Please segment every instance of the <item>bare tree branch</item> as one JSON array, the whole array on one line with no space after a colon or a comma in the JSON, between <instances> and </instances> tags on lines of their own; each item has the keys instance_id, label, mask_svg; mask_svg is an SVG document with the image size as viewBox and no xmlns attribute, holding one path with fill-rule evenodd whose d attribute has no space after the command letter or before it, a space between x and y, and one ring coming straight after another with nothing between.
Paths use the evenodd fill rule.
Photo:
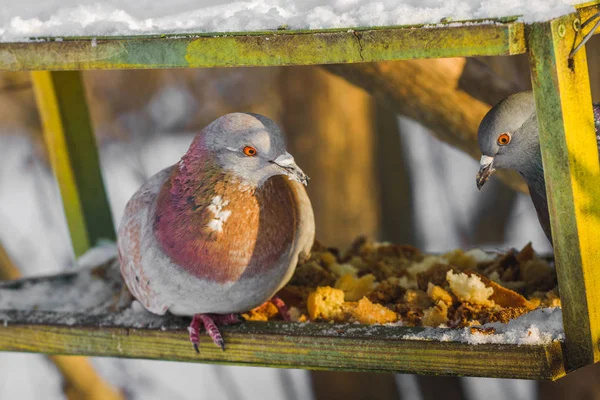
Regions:
<instances>
[{"instance_id":1,"label":"bare tree branch","mask_svg":"<svg viewBox=\"0 0 600 400\"><path fill-rule=\"evenodd\" d=\"M494 105L509 95L527 89L518 80L508 80L501 77L491 68L487 64L480 60L475 58L468 58L458 82L458 88L478 100L490 105Z\"/></svg>"},{"instance_id":2,"label":"bare tree branch","mask_svg":"<svg viewBox=\"0 0 600 400\"><path fill-rule=\"evenodd\" d=\"M478 160L481 156L477 143L477 129L480 122L490 108L490 105L478 99L480 97L489 100L506 97L516 87L496 75L483 63L462 58L451 58L447 59L413 60L391 62L331 65L322 66L329 71L364 89L381 102L396 112L419 122L428 128L439 139L463 151ZM527 188L523 180L517 173L510 171L501 171L500 178L512 188L526 192ZM483 77L488 80L485 97L479 81Z\"/></svg>"}]
</instances>

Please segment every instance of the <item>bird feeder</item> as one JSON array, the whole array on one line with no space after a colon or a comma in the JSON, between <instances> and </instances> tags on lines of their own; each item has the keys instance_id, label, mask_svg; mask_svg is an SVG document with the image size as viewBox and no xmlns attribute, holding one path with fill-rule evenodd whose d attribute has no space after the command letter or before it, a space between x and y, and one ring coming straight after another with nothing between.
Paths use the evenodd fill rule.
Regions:
<instances>
[{"instance_id":1,"label":"bird feeder","mask_svg":"<svg viewBox=\"0 0 600 400\"><path fill-rule=\"evenodd\" d=\"M466 343L416 340L401 338L420 329L384 326L333 331L329 324L250 323L222 328L229 347L223 353L208 340L202 341L199 355L191 350L185 329L187 322L175 317L161 317L161 323L144 326L114 320L110 314L95 316L38 311L1 311L7 322L0 329L0 350L54 354L102 356L314 369L391 372L557 380L568 372L600 360L600 187L600 175L585 47L570 55L591 29L580 23L600 11L600 0L580 5L576 13L529 25L516 17L436 25L294 31L276 31L215 34L114 37L50 37L24 43L0 43L0 70L31 71L52 168L58 182L75 255L80 256L101 238L114 238L115 232L99 166L99 160L79 71L97 69L136 69L304 65L369 62L426 58L528 54L536 103L566 340L536 345L492 344L471 345ZM36 277L28 283L36 285Z\"/></svg>"}]
</instances>

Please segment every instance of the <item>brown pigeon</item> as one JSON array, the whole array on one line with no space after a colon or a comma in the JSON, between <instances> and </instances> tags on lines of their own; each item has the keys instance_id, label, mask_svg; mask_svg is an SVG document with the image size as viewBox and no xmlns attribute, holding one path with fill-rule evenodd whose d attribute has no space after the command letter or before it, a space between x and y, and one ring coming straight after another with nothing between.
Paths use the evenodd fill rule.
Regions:
<instances>
[{"instance_id":1,"label":"brown pigeon","mask_svg":"<svg viewBox=\"0 0 600 400\"><path fill-rule=\"evenodd\" d=\"M188 151L178 163L161 171L149 179L129 200L118 233L118 247L122 275L130 291L148 311L161 315L168 311L175 315L192 316L189 332L194 348L198 351L198 335L202 324L217 345L224 349L224 341L216 325L237 321L236 314L257 307L272 298L291 278L299 259L308 257L314 240L314 218L311 204L304 187L308 182L308 178L287 151L280 131L274 122L260 114L234 113L220 117L196 135ZM284 305L279 299L276 304L285 315Z\"/></svg>"}]
</instances>

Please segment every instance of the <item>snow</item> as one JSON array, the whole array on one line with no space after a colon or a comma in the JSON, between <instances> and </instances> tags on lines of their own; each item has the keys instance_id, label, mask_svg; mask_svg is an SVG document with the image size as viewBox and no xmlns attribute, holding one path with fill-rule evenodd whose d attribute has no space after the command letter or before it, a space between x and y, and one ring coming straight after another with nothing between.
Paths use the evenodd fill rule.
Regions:
<instances>
[{"instance_id":1,"label":"snow","mask_svg":"<svg viewBox=\"0 0 600 400\"><path fill-rule=\"evenodd\" d=\"M102 241L96 246L89 250L80 257L77 261L78 268L90 268L105 264L112 259L116 258L118 253L116 243L109 241Z\"/></svg>"},{"instance_id":2,"label":"snow","mask_svg":"<svg viewBox=\"0 0 600 400\"><path fill-rule=\"evenodd\" d=\"M556 340L560 341L564 340L564 334L562 322L562 310L558 308L539 308L510 321L508 324L494 323L485 324L473 333L470 328L457 329L437 328L426 328L419 333L403 335L403 339L422 340L430 340L460 342L476 345L492 343L497 344L536 345L548 344ZM485 329L494 329L495 333L485 333Z\"/></svg>"},{"instance_id":3,"label":"snow","mask_svg":"<svg viewBox=\"0 0 600 400\"><path fill-rule=\"evenodd\" d=\"M94 36L220 32L275 30L283 26L293 29L315 29L424 24L436 24L442 21L460 21L498 17L519 16L526 22L542 21L573 12L572 5L582 1L571 0L383 0L372 2L364 0L305 0L301 1L279 0L209 0L198 2L191 0L161 1L157 0L140 0L129 2L117 0L49 0L41 3L36 0L24 0L5 4L0 11L0 41L21 41L38 36Z\"/></svg>"},{"instance_id":4,"label":"snow","mask_svg":"<svg viewBox=\"0 0 600 400\"><path fill-rule=\"evenodd\" d=\"M50 276L26 279L18 281L0 283L0 310L33 310L69 313L85 313L89 315L103 313L115 308L122 308L129 303L127 292L120 296L119 294L124 285L121 279L115 252L108 256L114 246L102 246L89 251L81 257L85 263L75 272L68 272ZM86 264L94 261L103 262L96 264Z\"/></svg>"}]
</instances>

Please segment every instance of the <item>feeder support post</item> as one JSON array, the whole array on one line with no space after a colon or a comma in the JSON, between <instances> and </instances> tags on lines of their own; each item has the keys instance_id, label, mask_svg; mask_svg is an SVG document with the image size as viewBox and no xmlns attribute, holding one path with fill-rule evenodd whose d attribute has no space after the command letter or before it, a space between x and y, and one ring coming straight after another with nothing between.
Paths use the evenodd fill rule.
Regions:
<instances>
[{"instance_id":1,"label":"feeder support post","mask_svg":"<svg viewBox=\"0 0 600 400\"><path fill-rule=\"evenodd\" d=\"M566 339L565 344L567 371L600 361L599 341L600 337L600 168L594 123L588 69L585 48L580 49L573 58L569 60L569 54L575 43L583 38L577 14L571 14L547 22L530 24L526 33L539 130L540 140L559 287Z\"/></svg>"},{"instance_id":2,"label":"feeder support post","mask_svg":"<svg viewBox=\"0 0 600 400\"><path fill-rule=\"evenodd\" d=\"M37 71L31 73L35 95L40 115L46 144L51 165L58 183L75 256L79 257L89 248L95 245L101 239L115 240L115 230L100 169L98 152L86 101L81 71Z\"/></svg>"}]
</instances>

